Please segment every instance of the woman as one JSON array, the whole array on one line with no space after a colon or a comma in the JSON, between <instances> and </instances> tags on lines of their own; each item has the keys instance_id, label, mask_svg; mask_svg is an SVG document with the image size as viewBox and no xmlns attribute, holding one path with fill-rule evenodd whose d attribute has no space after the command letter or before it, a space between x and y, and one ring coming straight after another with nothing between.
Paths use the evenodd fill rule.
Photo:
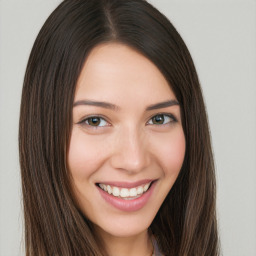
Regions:
<instances>
[{"instance_id":1,"label":"woman","mask_svg":"<svg viewBox=\"0 0 256 256\"><path fill-rule=\"evenodd\" d=\"M206 114L199 83L193 62L183 41L171 23L147 2L142 0L65 0L49 17L37 37L27 66L22 97L20 120L20 156L24 207L26 255L158 255L218 255L218 240L215 210L215 184L214 169Z\"/></svg>"}]
</instances>

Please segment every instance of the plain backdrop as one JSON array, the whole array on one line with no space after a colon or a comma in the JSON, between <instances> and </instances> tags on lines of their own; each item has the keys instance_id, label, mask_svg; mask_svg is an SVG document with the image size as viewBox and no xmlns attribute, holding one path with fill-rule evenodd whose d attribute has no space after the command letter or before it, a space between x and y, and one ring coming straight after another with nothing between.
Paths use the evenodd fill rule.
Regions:
<instances>
[{"instance_id":1,"label":"plain backdrop","mask_svg":"<svg viewBox=\"0 0 256 256\"><path fill-rule=\"evenodd\" d=\"M150 0L154 5L168 17L184 39L193 57L200 79L208 111L216 166L218 191L217 196L218 215L222 249L223 256L256 256L256 104L256 0L250 0L154 0ZM38 32L45 20L60 1L54 0L0 0L0 256L7 256L24 255L22 243L22 228L23 224L17 138L18 132L19 108L23 79L26 65L31 48Z\"/></svg>"}]
</instances>

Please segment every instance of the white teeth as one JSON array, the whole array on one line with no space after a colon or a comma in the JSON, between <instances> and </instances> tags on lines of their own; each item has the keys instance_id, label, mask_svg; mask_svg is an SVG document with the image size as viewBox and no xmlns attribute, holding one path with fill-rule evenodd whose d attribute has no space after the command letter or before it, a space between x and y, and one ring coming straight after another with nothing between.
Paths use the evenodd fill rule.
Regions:
<instances>
[{"instance_id":1,"label":"white teeth","mask_svg":"<svg viewBox=\"0 0 256 256\"><path fill-rule=\"evenodd\" d=\"M144 191L142 186L141 186L137 188L137 194L139 195L143 193Z\"/></svg>"},{"instance_id":2,"label":"white teeth","mask_svg":"<svg viewBox=\"0 0 256 256\"><path fill-rule=\"evenodd\" d=\"M134 199L138 197L144 193L148 190L151 183L152 182L148 183L143 186L136 187L128 189L129 188L120 188L113 186L103 184L99 184L99 187L103 190L110 194L111 194L116 197L121 197L121 198L129 200L130 199Z\"/></svg>"},{"instance_id":3,"label":"white teeth","mask_svg":"<svg viewBox=\"0 0 256 256\"><path fill-rule=\"evenodd\" d=\"M107 184L107 191L110 195L112 193L112 189L109 184L108 186Z\"/></svg>"},{"instance_id":4,"label":"white teeth","mask_svg":"<svg viewBox=\"0 0 256 256\"><path fill-rule=\"evenodd\" d=\"M130 196L131 197L133 197L137 196L137 189L136 188L132 188L131 190L130 188L130 194L129 192Z\"/></svg>"},{"instance_id":5,"label":"white teeth","mask_svg":"<svg viewBox=\"0 0 256 256\"><path fill-rule=\"evenodd\" d=\"M145 187L143 189L145 193L148 189L150 184L149 183L143 186Z\"/></svg>"},{"instance_id":6,"label":"white teeth","mask_svg":"<svg viewBox=\"0 0 256 256\"><path fill-rule=\"evenodd\" d=\"M112 191L114 196L118 197L120 195L120 191L117 187L113 187L113 190Z\"/></svg>"},{"instance_id":7,"label":"white teeth","mask_svg":"<svg viewBox=\"0 0 256 256\"><path fill-rule=\"evenodd\" d=\"M129 190L126 188L122 188L120 194L120 196L124 198L125 197L129 197Z\"/></svg>"}]
</instances>

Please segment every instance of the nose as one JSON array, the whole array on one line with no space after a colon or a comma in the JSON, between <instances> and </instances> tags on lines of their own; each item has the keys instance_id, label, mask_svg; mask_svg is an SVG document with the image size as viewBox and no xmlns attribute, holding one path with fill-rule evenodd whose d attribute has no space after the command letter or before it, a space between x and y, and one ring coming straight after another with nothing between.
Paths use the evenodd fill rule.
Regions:
<instances>
[{"instance_id":1,"label":"nose","mask_svg":"<svg viewBox=\"0 0 256 256\"><path fill-rule=\"evenodd\" d=\"M130 127L121 132L115 137L113 145L113 152L110 160L112 167L116 169L123 170L129 173L135 173L139 172L143 170L150 165L150 153L147 139L144 133Z\"/></svg>"}]
</instances>

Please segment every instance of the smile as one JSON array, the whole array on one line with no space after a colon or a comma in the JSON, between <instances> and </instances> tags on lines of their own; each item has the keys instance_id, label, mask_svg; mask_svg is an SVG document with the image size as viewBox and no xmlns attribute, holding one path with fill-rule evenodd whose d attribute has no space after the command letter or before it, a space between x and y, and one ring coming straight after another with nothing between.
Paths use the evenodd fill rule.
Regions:
<instances>
[{"instance_id":1,"label":"smile","mask_svg":"<svg viewBox=\"0 0 256 256\"><path fill-rule=\"evenodd\" d=\"M146 180L133 183L112 182L98 183L96 184L99 192L102 197L108 204L117 209L122 211L129 212L137 211L143 208L147 203L150 199L150 198L153 193L155 185L156 187L157 180Z\"/></svg>"},{"instance_id":2,"label":"smile","mask_svg":"<svg viewBox=\"0 0 256 256\"><path fill-rule=\"evenodd\" d=\"M137 187L129 188L121 188L114 186L109 185L101 183L99 185L100 188L105 191L109 194L115 196L113 197L118 197L123 199L126 200L130 200L135 199L139 197L146 192L149 188L151 184L151 182L150 182L143 185Z\"/></svg>"}]
</instances>

